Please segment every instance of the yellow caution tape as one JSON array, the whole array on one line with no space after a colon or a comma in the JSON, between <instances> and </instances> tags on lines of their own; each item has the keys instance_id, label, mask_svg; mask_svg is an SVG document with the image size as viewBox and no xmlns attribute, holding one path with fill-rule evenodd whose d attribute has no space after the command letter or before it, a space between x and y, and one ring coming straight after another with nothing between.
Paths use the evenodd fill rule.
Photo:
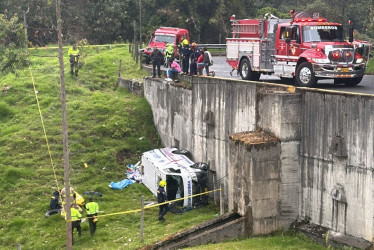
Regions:
<instances>
[{"instance_id":1,"label":"yellow caution tape","mask_svg":"<svg viewBox=\"0 0 374 250\"><path fill-rule=\"evenodd\" d=\"M176 199L174 200L168 201L161 203L159 203L152 205L144 207L144 209L147 209L157 207L162 205L167 204L178 201L193 197L199 196L217 191L221 191L221 189L217 189L209 191L185 197ZM110 216L125 214L132 213L140 212L143 209L134 209L136 210L131 210L114 213L107 214L95 216L96 218ZM72 222L72 220L66 220L66 222ZM84 217L87 218L91 218L89 217Z\"/></svg>"}]
</instances>

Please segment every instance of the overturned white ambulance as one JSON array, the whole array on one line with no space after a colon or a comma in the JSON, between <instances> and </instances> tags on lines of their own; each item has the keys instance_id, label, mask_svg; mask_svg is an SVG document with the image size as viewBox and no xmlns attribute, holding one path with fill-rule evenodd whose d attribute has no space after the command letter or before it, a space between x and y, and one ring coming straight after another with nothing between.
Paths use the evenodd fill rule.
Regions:
<instances>
[{"instance_id":1,"label":"overturned white ambulance","mask_svg":"<svg viewBox=\"0 0 374 250\"><path fill-rule=\"evenodd\" d=\"M198 206L200 205L207 204L208 200L207 194L191 198L191 195L205 192L207 189L207 175L208 165L204 163L195 163L189 159L189 152L172 147L168 147L166 148L156 149L144 152L141 159L140 170L143 184L156 196L159 182L161 180L167 180L166 191L169 201L181 198L185 198L184 200L178 203L186 207Z\"/></svg>"}]
</instances>

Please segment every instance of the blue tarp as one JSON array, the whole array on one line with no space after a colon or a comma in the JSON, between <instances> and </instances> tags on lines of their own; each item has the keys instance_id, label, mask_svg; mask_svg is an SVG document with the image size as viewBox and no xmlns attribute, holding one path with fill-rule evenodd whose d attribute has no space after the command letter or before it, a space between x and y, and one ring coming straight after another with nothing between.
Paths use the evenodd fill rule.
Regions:
<instances>
[{"instance_id":1,"label":"blue tarp","mask_svg":"<svg viewBox=\"0 0 374 250\"><path fill-rule=\"evenodd\" d=\"M113 189L118 189L120 190L128 186L129 185L134 184L132 183L136 182L128 179L125 179L119 182L113 183L115 182L112 182L108 185Z\"/></svg>"}]
</instances>

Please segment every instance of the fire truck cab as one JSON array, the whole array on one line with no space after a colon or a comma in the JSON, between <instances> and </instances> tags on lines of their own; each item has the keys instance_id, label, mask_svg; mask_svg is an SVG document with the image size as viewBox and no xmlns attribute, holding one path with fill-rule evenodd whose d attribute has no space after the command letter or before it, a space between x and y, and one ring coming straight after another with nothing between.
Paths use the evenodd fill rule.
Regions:
<instances>
[{"instance_id":1,"label":"fire truck cab","mask_svg":"<svg viewBox=\"0 0 374 250\"><path fill-rule=\"evenodd\" d=\"M190 41L189 32L187 29L183 29L172 27L161 27L155 31L152 35L149 42L148 46L143 50L143 57L145 57L145 61L148 65L149 64L151 60L151 53L152 55L154 45L156 45L159 51L160 49L163 54L164 54L166 47L167 44L169 43L174 45L174 58L178 58L179 54L178 53L178 46L183 39L188 39L186 40Z\"/></svg>"},{"instance_id":2,"label":"fire truck cab","mask_svg":"<svg viewBox=\"0 0 374 250\"><path fill-rule=\"evenodd\" d=\"M353 29L350 29L350 42L346 41L343 29L341 24L329 22L315 14L311 17L304 12L295 13L291 11L292 19L280 19L270 14L265 15L265 19L249 19L235 20L234 15L231 19L233 29L231 38L226 39L227 62L240 73L242 79L255 81L259 79L261 74L268 74L277 76L289 83L295 83L299 86L310 87L315 86L319 79L334 79L334 83L352 86L359 84L363 77L368 59L358 52L353 43ZM361 50L367 51L370 44L359 44L365 48Z\"/></svg>"}]
</instances>

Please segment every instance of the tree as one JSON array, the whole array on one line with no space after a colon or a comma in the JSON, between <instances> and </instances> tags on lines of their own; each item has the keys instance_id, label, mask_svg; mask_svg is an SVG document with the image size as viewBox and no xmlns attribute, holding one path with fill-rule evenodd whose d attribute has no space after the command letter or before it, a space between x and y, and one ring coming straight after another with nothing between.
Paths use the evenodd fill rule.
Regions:
<instances>
[{"instance_id":1,"label":"tree","mask_svg":"<svg viewBox=\"0 0 374 250\"><path fill-rule=\"evenodd\" d=\"M0 70L0 74L5 74L9 72L16 72L17 68L22 67L26 65L27 51L27 39L25 31L22 23L20 23L16 13L12 18L8 19L6 14L0 14Z\"/></svg>"},{"instance_id":2,"label":"tree","mask_svg":"<svg viewBox=\"0 0 374 250\"><path fill-rule=\"evenodd\" d=\"M361 34L374 37L374 0L358 0L354 2L345 0L333 0L329 1L315 0L210 0L201 1L194 0L62 0L63 35L65 43L73 43L85 39L91 44L101 44L132 40L134 35L134 21L137 35L139 31L140 18L139 11L141 1L142 27L143 41L148 40L152 32L161 26L165 26L185 28L189 30L191 39L201 43L211 43L224 42L224 38L230 35L231 26L229 21L231 15L235 14L237 19L250 18L263 18L264 13L270 12L280 18L290 18L289 12L292 8L298 11L305 11L311 14L319 12L321 16L332 22L338 22L346 25L348 20L352 20L357 31ZM29 7L29 12L27 16L28 40L34 46L44 46L51 43L57 43L55 10L55 0L0 0L0 13L7 13L11 16L18 14L19 18Z\"/></svg>"}]
</instances>

